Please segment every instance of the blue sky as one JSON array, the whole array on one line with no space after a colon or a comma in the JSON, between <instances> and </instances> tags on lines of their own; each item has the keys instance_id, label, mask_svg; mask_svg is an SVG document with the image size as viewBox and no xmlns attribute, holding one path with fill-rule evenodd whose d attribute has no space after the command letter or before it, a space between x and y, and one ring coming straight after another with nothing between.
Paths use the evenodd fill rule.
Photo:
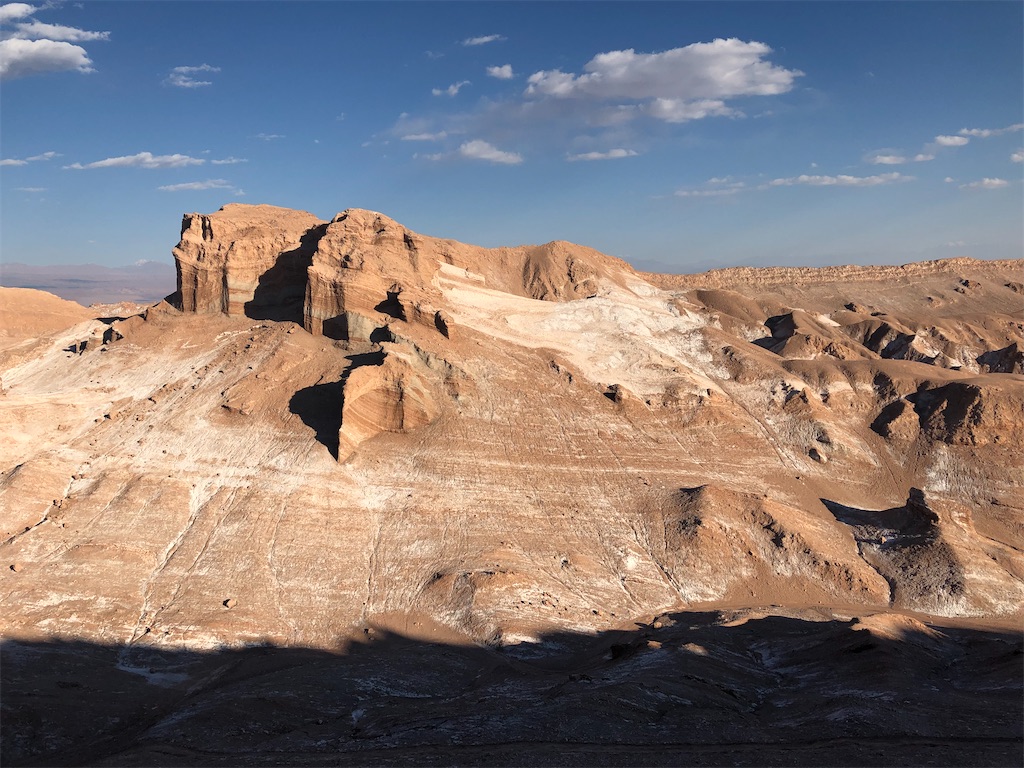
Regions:
<instances>
[{"instance_id":1,"label":"blue sky","mask_svg":"<svg viewBox=\"0 0 1024 768\"><path fill-rule=\"evenodd\" d=\"M732 265L821 265L839 263L896 263L944 257L1020 258L1024 247L1024 4L1017 2L619 3L41 2L0 5L0 172L3 262L121 264L170 258L183 212L215 210L227 202L266 203L308 210L325 219L350 206L381 210L417 232L490 246L572 240L624 258L643 268L682 272Z\"/></svg>"}]
</instances>

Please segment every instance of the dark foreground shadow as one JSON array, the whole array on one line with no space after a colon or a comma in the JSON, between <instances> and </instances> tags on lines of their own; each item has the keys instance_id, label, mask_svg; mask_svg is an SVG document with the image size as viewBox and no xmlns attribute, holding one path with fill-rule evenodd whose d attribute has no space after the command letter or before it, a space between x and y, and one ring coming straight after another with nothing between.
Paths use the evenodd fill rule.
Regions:
<instances>
[{"instance_id":1,"label":"dark foreground shadow","mask_svg":"<svg viewBox=\"0 0 1024 768\"><path fill-rule=\"evenodd\" d=\"M97 765L110 766L659 765L1018 765L1022 747L1022 646L1020 634L944 628L937 631L895 616L870 629L851 620L806 620L776 616L744 621L716 613L686 613L663 617L651 625L596 635L554 633L535 643L497 647L445 645L374 631L337 652L257 646L203 653L140 645L130 648L81 642L3 642L2 761L5 766Z\"/></svg>"}]
</instances>

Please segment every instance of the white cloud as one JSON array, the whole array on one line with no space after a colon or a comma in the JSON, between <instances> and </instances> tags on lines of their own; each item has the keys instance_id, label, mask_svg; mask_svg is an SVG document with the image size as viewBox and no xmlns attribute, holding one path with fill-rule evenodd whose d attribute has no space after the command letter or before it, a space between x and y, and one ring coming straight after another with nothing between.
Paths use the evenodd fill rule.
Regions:
<instances>
[{"instance_id":1,"label":"white cloud","mask_svg":"<svg viewBox=\"0 0 1024 768\"><path fill-rule=\"evenodd\" d=\"M733 38L700 43L657 53L637 53L632 49L613 51L597 54L585 65L583 74L566 73L556 69L536 72L528 78L527 96L569 99L649 101L646 110L651 116L671 122L680 122L716 115L736 115L741 114L723 104L725 99L744 96L781 94L791 90L795 79L804 73L774 65L765 59L773 50L764 43L743 41Z\"/></svg>"},{"instance_id":2,"label":"white cloud","mask_svg":"<svg viewBox=\"0 0 1024 768\"><path fill-rule=\"evenodd\" d=\"M960 189L996 189L1008 186L1009 182L1000 178L984 178L981 180L966 184L960 185Z\"/></svg>"},{"instance_id":3,"label":"white cloud","mask_svg":"<svg viewBox=\"0 0 1024 768\"><path fill-rule=\"evenodd\" d=\"M937 146L947 147L962 146L969 143L969 139L963 136L940 135L935 137L934 142Z\"/></svg>"},{"instance_id":4,"label":"white cloud","mask_svg":"<svg viewBox=\"0 0 1024 768\"><path fill-rule=\"evenodd\" d=\"M742 112L728 107L721 100L702 100L687 102L683 100L658 98L652 101L646 108L646 112L653 117L672 123L680 123L712 116L724 116L743 117Z\"/></svg>"},{"instance_id":5,"label":"white cloud","mask_svg":"<svg viewBox=\"0 0 1024 768\"><path fill-rule=\"evenodd\" d=\"M1011 154L1010 158L1011 162L1020 163L1024 162L1024 148Z\"/></svg>"},{"instance_id":6,"label":"white cloud","mask_svg":"<svg viewBox=\"0 0 1024 768\"><path fill-rule=\"evenodd\" d=\"M30 75L64 71L77 71L81 73L90 73L95 71L85 49L67 42L46 40L5 39L0 41L0 79L13 79Z\"/></svg>"},{"instance_id":7,"label":"white cloud","mask_svg":"<svg viewBox=\"0 0 1024 768\"><path fill-rule=\"evenodd\" d=\"M445 94L451 97L453 97L457 95L462 87L471 84L470 81L461 81L452 84L445 89L436 88L432 89L432 95L439 96Z\"/></svg>"},{"instance_id":8,"label":"white cloud","mask_svg":"<svg viewBox=\"0 0 1024 768\"><path fill-rule=\"evenodd\" d=\"M232 156L227 158L221 159L217 159L211 160L211 164L216 165L225 165L245 163L249 160L241 158L236 158Z\"/></svg>"},{"instance_id":9,"label":"white cloud","mask_svg":"<svg viewBox=\"0 0 1024 768\"><path fill-rule=\"evenodd\" d=\"M23 3L10 3L0 6L0 23L8 24L17 19L29 19L14 24L14 29L0 32L0 79L13 79L30 75L64 71L93 72L92 62L85 49L72 43L110 39L110 32L95 32L57 24L48 24L29 18L39 10L48 10L52 4L48 2L42 6L35 6Z\"/></svg>"},{"instance_id":10,"label":"white cloud","mask_svg":"<svg viewBox=\"0 0 1024 768\"><path fill-rule=\"evenodd\" d=\"M946 244L948 248L949 247L956 248L963 247L967 244L964 241L958 240L956 241L951 241Z\"/></svg>"},{"instance_id":11,"label":"white cloud","mask_svg":"<svg viewBox=\"0 0 1024 768\"><path fill-rule=\"evenodd\" d=\"M865 158L867 162L872 164L893 165L898 165L907 163L908 159L904 156L900 154L890 153L874 153Z\"/></svg>"},{"instance_id":12,"label":"white cloud","mask_svg":"<svg viewBox=\"0 0 1024 768\"><path fill-rule=\"evenodd\" d=\"M566 159L571 162L576 161L589 161L615 159L637 156L637 152L630 149L616 148L605 152L600 152L594 151L580 154L570 155Z\"/></svg>"},{"instance_id":13,"label":"white cloud","mask_svg":"<svg viewBox=\"0 0 1024 768\"><path fill-rule=\"evenodd\" d=\"M33 20L28 22L16 24L16 31L10 36L20 39L44 39L56 41L85 42L100 40L104 41L109 40L110 32L95 32L62 25L50 24Z\"/></svg>"},{"instance_id":14,"label":"white cloud","mask_svg":"<svg viewBox=\"0 0 1024 768\"><path fill-rule=\"evenodd\" d=\"M468 38L462 41L462 46L477 46L499 41L503 41L507 38L497 34Z\"/></svg>"},{"instance_id":15,"label":"white cloud","mask_svg":"<svg viewBox=\"0 0 1024 768\"><path fill-rule=\"evenodd\" d=\"M158 190L171 192L184 191L198 191L214 189L231 189L235 186L223 179L213 179L210 180L176 184L163 186L158 187Z\"/></svg>"},{"instance_id":16,"label":"white cloud","mask_svg":"<svg viewBox=\"0 0 1024 768\"><path fill-rule=\"evenodd\" d=\"M948 176L944 178L944 182L947 183L954 183L955 179L951 177Z\"/></svg>"},{"instance_id":17,"label":"white cloud","mask_svg":"<svg viewBox=\"0 0 1024 768\"><path fill-rule=\"evenodd\" d=\"M212 85L212 82L207 80L200 80L191 76L195 74L210 72L215 73L221 71L219 67L215 67L204 63L198 66L181 66L173 68L164 83L178 87L189 88L197 88Z\"/></svg>"},{"instance_id":18,"label":"white cloud","mask_svg":"<svg viewBox=\"0 0 1024 768\"><path fill-rule=\"evenodd\" d=\"M512 67L509 63L501 66L487 66L486 71L488 76L503 80L513 79L514 75Z\"/></svg>"},{"instance_id":19,"label":"white cloud","mask_svg":"<svg viewBox=\"0 0 1024 768\"><path fill-rule=\"evenodd\" d=\"M766 186L771 187L800 185L817 186L835 186L868 187L913 180L914 177L894 172L890 173L863 177L847 175L830 176L826 175L809 175L803 174L797 177L779 178L769 181Z\"/></svg>"},{"instance_id":20,"label":"white cloud","mask_svg":"<svg viewBox=\"0 0 1024 768\"><path fill-rule=\"evenodd\" d=\"M448 134L444 130L436 133L418 133L405 135L401 137L401 141L438 141L446 138Z\"/></svg>"},{"instance_id":21,"label":"white cloud","mask_svg":"<svg viewBox=\"0 0 1024 768\"><path fill-rule=\"evenodd\" d=\"M502 151L485 141L481 140L474 140L463 143L459 148L458 153L463 157L471 159L478 159L500 164L515 165L523 162L522 156L518 153Z\"/></svg>"},{"instance_id":22,"label":"white cloud","mask_svg":"<svg viewBox=\"0 0 1024 768\"><path fill-rule=\"evenodd\" d=\"M915 155L913 159L914 162L925 162L930 161L935 159L935 154L920 153Z\"/></svg>"},{"instance_id":23,"label":"white cloud","mask_svg":"<svg viewBox=\"0 0 1024 768\"><path fill-rule=\"evenodd\" d=\"M30 193L40 193L48 190L47 188L37 187L19 187L15 190Z\"/></svg>"},{"instance_id":24,"label":"white cloud","mask_svg":"<svg viewBox=\"0 0 1024 768\"><path fill-rule=\"evenodd\" d=\"M6 159L0 160L0 166L22 166L32 162L49 160L60 156L59 152L49 151L38 155L32 156L22 159Z\"/></svg>"},{"instance_id":25,"label":"white cloud","mask_svg":"<svg viewBox=\"0 0 1024 768\"><path fill-rule=\"evenodd\" d=\"M285 135L275 134L260 133L255 136L255 138L265 141L270 141L278 139L285 138Z\"/></svg>"},{"instance_id":26,"label":"white cloud","mask_svg":"<svg viewBox=\"0 0 1024 768\"><path fill-rule=\"evenodd\" d=\"M23 3L9 3L0 6L0 23L6 23L15 19L22 18L33 15L37 9L35 6Z\"/></svg>"},{"instance_id":27,"label":"white cloud","mask_svg":"<svg viewBox=\"0 0 1024 768\"><path fill-rule=\"evenodd\" d=\"M961 129L958 133L962 136L969 136L981 138L988 138L994 136L999 136L1008 133L1024 130L1024 123L1018 123L1004 128L996 129Z\"/></svg>"},{"instance_id":28,"label":"white cloud","mask_svg":"<svg viewBox=\"0 0 1024 768\"><path fill-rule=\"evenodd\" d=\"M134 167L150 169L176 168L203 164L206 160L181 154L166 155L156 156L149 152L142 152L134 155L114 157L86 164L76 163L67 166L63 168L77 170L116 167Z\"/></svg>"}]
</instances>

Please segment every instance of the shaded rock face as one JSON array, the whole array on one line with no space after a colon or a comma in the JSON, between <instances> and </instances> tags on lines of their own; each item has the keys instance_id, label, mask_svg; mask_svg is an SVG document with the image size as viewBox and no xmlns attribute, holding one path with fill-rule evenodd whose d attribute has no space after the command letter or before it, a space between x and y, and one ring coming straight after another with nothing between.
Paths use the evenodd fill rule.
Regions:
<instances>
[{"instance_id":1,"label":"shaded rock face","mask_svg":"<svg viewBox=\"0 0 1024 768\"><path fill-rule=\"evenodd\" d=\"M291 319L296 303L301 304L305 287L305 277L323 222L308 213L264 205L255 206L231 204L210 215L194 213L183 217L180 243L173 250L177 272L181 307L185 312L215 313L264 319Z\"/></svg>"}]
</instances>

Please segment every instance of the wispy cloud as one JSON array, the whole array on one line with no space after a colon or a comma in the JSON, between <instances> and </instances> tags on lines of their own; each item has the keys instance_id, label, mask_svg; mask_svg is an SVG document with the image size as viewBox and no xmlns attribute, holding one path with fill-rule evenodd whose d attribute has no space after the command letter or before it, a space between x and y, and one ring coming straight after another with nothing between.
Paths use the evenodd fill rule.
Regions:
<instances>
[{"instance_id":1,"label":"wispy cloud","mask_svg":"<svg viewBox=\"0 0 1024 768\"><path fill-rule=\"evenodd\" d=\"M271 141L279 139L285 138L285 135L277 134L260 133L253 137L265 141Z\"/></svg>"},{"instance_id":2,"label":"wispy cloud","mask_svg":"<svg viewBox=\"0 0 1024 768\"><path fill-rule=\"evenodd\" d=\"M487 44L493 42L503 41L506 39L504 36L496 34L468 38L463 40L461 44L464 46L478 46Z\"/></svg>"},{"instance_id":3,"label":"wispy cloud","mask_svg":"<svg viewBox=\"0 0 1024 768\"><path fill-rule=\"evenodd\" d=\"M982 189L989 190L1002 188L1008 186L1009 181L999 178L983 178L983 179L965 184L960 185L960 189L971 190Z\"/></svg>"},{"instance_id":4,"label":"wispy cloud","mask_svg":"<svg viewBox=\"0 0 1024 768\"><path fill-rule=\"evenodd\" d=\"M16 190L28 193L39 193L47 191L47 188L39 187L17 187Z\"/></svg>"},{"instance_id":5,"label":"wispy cloud","mask_svg":"<svg viewBox=\"0 0 1024 768\"><path fill-rule=\"evenodd\" d=\"M149 152L141 152L134 155L113 157L85 164L79 163L64 166L65 169L79 170L116 167L132 167L148 169L176 168L203 164L206 160L182 154L164 155L154 155Z\"/></svg>"},{"instance_id":6,"label":"wispy cloud","mask_svg":"<svg viewBox=\"0 0 1024 768\"><path fill-rule=\"evenodd\" d=\"M745 182L733 180L732 176L710 178L702 188L681 189L674 192L675 196L687 198L701 198L724 197L734 195L745 190L746 186Z\"/></svg>"},{"instance_id":7,"label":"wispy cloud","mask_svg":"<svg viewBox=\"0 0 1024 768\"><path fill-rule=\"evenodd\" d=\"M34 20L16 25L11 37L19 39L45 39L57 41L78 42L101 41L109 40L110 32L101 32L89 31L62 25L44 23Z\"/></svg>"},{"instance_id":8,"label":"wispy cloud","mask_svg":"<svg viewBox=\"0 0 1024 768\"><path fill-rule=\"evenodd\" d=\"M770 181L764 186L771 187L804 185L812 186L871 187L914 180L915 177L893 172L884 174L868 176L836 175L809 175L803 174L795 177L779 178Z\"/></svg>"},{"instance_id":9,"label":"wispy cloud","mask_svg":"<svg viewBox=\"0 0 1024 768\"><path fill-rule=\"evenodd\" d=\"M1024 147L1023 149L1013 152L1010 157L1011 162L1018 163L1024 162Z\"/></svg>"},{"instance_id":10,"label":"wispy cloud","mask_svg":"<svg viewBox=\"0 0 1024 768\"><path fill-rule=\"evenodd\" d=\"M969 138L957 135L940 135L935 137L934 144L941 147L952 147L963 146L969 143Z\"/></svg>"},{"instance_id":11,"label":"wispy cloud","mask_svg":"<svg viewBox=\"0 0 1024 768\"><path fill-rule=\"evenodd\" d=\"M585 153L568 155L566 159L570 162L581 161L589 161L617 159L636 156L639 154L634 150L622 148L616 148L605 152L594 151Z\"/></svg>"},{"instance_id":12,"label":"wispy cloud","mask_svg":"<svg viewBox=\"0 0 1024 768\"><path fill-rule=\"evenodd\" d=\"M440 141L447 137L447 132L443 131L435 133L419 133L409 134L401 136L401 141Z\"/></svg>"},{"instance_id":13,"label":"wispy cloud","mask_svg":"<svg viewBox=\"0 0 1024 768\"><path fill-rule=\"evenodd\" d=\"M232 156L222 159L215 159L211 160L211 165L229 165L243 163L247 163L249 159L240 158L236 158Z\"/></svg>"},{"instance_id":14,"label":"wispy cloud","mask_svg":"<svg viewBox=\"0 0 1024 768\"><path fill-rule=\"evenodd\" d=\"M61 156L58 152L49 151L41 154L21 159L15 159L13 158L0 160L0 166L23 166L32 162L45 161Z\"/></svg>"},{"instance_id":15,"label":"wispy cloud","mask_svg":"<svg viewBox=\"0 0 1024 768\"><path fill-rule=\"evenodd\" d=\"M462 81L449 85L446 89L435 88L431 89L434 96L438 96L446 94L451 97L456 96L463 87L472 83L468 81Z\"/></svg>"},{"instance_id":16,"label":"wispy cloud","mask_svg":"<svg viewBox=\"0 0 1024 768\"><path fill-rule=\"evenodd\" d=\"M538 71L529 77L525 95L535 98L644 102L641 110L652 117L669 122L684 122L712 116L741 116L739 111L726 105L725 100L735 97L782 94L792 89L795 79L803 74L798 70L789 70L766 61L773 49L763 43L732 38L700 43L656 53L637 53L632 49L599 53L583 66L583 74L565 73L558 69Z\"/></svg>"},{"instance_id":17,"label":"wispy cloud","mask_svg":"<svg viewBox=\"0 0 1024 768\"><path fill-rule=\"evenodd\" d=\"M220 67L215 67L204 63L197 66L180 66L173 68L163 83L182 88L198 88L212 85L212 81L196 79L193 75L204 73L216 73L221 71Z\"/></svg>"},{"instance_id":18,"label":"wispy cloud","mask_svg":"<svg viewBox=\"0 0 1024 768\"><path fill-rule=\"evenodd\" d=\"M882 165L897 165L915 162L924 162L934 160L935 156L933 154L919 153L911 157L909 157L896 150L878 150L865 156L865 161L871 164Z\"/></svg>"},{"instance_id":19,"label":"wispy cloud","mask_svg":"<svg viewBox=\"0 0 1024 768\"><path fill-rule=\"evenodd\" d=\"M1024 130L1024 123L1018 123L1003 128L995 129L982 129L974 128L970 129L964 128L957 133L962 136L968 136L982 138L986 138L1003 135L1009 133L1018 132Z\"/></svg>"},{"instance_id":20,"label":"wispy cloud","mask_svg":"<svg viewBox=\"0 0 1024 768\"><path fill-rule=\"evenodd\" d=\"M33 75L64 71L93 72L93 63L85 49L74 42L109 41L110 32L90 31L68 26L40 22L30 17L40 11L49 10L49 3L39 7L23 3L8 3L0 7L0 23L6 26L19 19L28 19L13 24L13 29L0 30L0 79L8 80Z\"/></svg>"},{"instance_id":21,"label":"wispy cloud","mask_svg":"<svg viewBox=\"0 0 1024 768\"><path fill-rule=\"evenodd\" d=\"M481 160L499 164L515 165L523 162L523 157L518 153L499 150L488 142L481 140L473 140L464 143L459 147L458 154L465 158Z\"/></svg>"},{"instance_id":22,"label":"wispy cloud","mask_svg":"<svg viewBox=\"0 0 1024 768\"><path fill-rule=\"evenodd\" d=\"M487 75L494 78L504 80L512 79L514 76L513 67L509 64L498 66L487 66L486 71Z\"/></svg>"},{"instance_id":23,"label":"wispy cloud","mask_svg":"<svg viewBox=\"0 0 1024 768\"><path fill-rule=\"evenodd\" d=\"M157 190L170 192L187 191L200 191L216 189L232 189L236 195L243 194L241 190L235 189L233 184L226 180L220 179L211 179L209 180L183 183L161 186Z\"/></svg>"}]
</instances>

